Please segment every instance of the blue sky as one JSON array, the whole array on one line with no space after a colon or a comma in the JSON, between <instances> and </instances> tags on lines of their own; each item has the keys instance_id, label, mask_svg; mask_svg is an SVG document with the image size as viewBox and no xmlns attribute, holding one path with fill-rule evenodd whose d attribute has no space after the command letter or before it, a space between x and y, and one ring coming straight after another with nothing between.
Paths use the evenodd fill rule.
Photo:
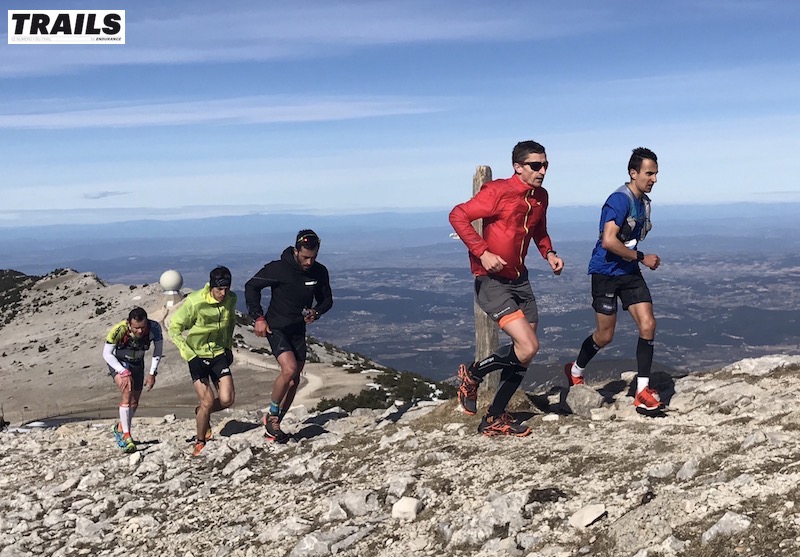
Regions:
<instances>
[{"instance_id":1,"label":"blue sky","mask_svg":"<svg viewBox=\"0 0 800 557\"><path fill-rule=\"evenodd\" d=\"M511 175L510 152L517 140L534 139L546 145L551 166L545 181L553 206L597 205L626 178L625 166L631 149L642 144L658 152L661 172L652 196L655 203L800 202L800 33L800 4L791 0L634 2L585 0L568 2L456 1L154 2L83 2L10 0L6 9L126 9L126 45L9 45L5 34L0 41L0 226L295 211L329 213L448 208L470 196L474 167L488 163L497 178Z\"/></svg>"}]
</instances>

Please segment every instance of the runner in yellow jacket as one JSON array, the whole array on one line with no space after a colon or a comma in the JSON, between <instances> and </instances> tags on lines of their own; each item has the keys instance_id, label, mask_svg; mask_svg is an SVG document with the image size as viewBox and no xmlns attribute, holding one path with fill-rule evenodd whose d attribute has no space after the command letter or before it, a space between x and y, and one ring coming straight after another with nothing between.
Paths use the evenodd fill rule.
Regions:
<instances>
[{"instance_id":1,"label":"runner in yellow jacket","mask_svg":"<svg viewBox=\"0 0 800 557\"><path fill-rule=\"evenodd\" d=\"M229 407L234 403L235 395L234 385L230 367L233 361L232 347L237 296L230 290L232 279L230 271L225 267L218 267L210 272L210 279L203 289L190 293L171 317L168 332L171 339L187 362L199 403L195 410L197 433L193 456L199 456L211 434L210 414Z\"/></svg>"}]
</instances>

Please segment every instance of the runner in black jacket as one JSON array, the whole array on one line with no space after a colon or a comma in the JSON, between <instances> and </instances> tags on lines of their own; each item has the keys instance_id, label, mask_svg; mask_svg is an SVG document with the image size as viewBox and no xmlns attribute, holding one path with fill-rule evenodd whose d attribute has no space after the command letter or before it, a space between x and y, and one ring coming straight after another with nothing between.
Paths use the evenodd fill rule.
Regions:
<instances>
[{"instance_id":1,"label":"runner in black jacket","mask_svg":"<svg viewBox=\"0 0 800 557\"><path fill-rule=\"evenodd\" d=\"M264 420L266 440L284 442L289 438L280 428L280 421L284 413L289 409L297 391L301 372L305 364L307 349L305 337L306 325L316 320L332 307L333 301L328 272L325 266L316 262L321 240L312 230L306 229L298 233L294 247L290 246L283 251L281 258L265 265L245 286L246 301L249 313L255 320L255 335L267 337L273 352L280 366L280 373L273 386L269 413ZM272 289L271 299L265 318L261 304L261 292L266 286Z\"/></svg>"}]
</instances>

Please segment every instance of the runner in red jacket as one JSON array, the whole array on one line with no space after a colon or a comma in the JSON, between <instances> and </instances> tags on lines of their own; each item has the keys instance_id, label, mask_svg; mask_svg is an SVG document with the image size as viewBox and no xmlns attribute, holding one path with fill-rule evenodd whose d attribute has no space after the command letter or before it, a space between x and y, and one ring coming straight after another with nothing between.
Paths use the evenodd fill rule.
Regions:
<instances>
[{"instance_id":1,"label":"runner in red jacket","mask_svg":"<svg viewBox=\"0 0 800 557\"><path fill-rule=\"evenodd\" d=\"M501 370L501 380L493 401L479 427L479 432L487 436L504 435L526 436L531 432L528 427L516 422L505 410L511 398L521 383L528 366L539 349L537 334L538 310L524 262L531 239L556 275L561 274L563 262L553 249L546 225L548 195L542 186L548 165L544 147L532 140L517 143L512 153L512 161L515 174L509 178L489 182L470 200L455 207L450 214L450 222L469 250L471 269L475 277L476 302L513 341L482 361L460 366L458 372L461 383L458 396L463 409L469 415L477 414L477 390L482 379L492 371ZM470 222L483 218L483 236L477 234Z\"/></svg>"}]
</instances>

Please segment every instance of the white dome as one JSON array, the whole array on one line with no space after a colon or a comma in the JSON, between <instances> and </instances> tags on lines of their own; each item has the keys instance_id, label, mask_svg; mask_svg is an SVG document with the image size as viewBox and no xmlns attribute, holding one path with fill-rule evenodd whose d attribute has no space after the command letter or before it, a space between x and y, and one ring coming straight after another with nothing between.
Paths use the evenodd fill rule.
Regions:
<instances>
[{"instance_id":1,"label":"white dome","mask_svg":"<svg viewBox=\"0 0 800 557\"><path fill-rule=\"evenodd\" d=\"M177 270L166 270L161 276L159 282L163 289L167 291L179 291L183 285L183 277Z\"/></svg>"}]
</instances>

